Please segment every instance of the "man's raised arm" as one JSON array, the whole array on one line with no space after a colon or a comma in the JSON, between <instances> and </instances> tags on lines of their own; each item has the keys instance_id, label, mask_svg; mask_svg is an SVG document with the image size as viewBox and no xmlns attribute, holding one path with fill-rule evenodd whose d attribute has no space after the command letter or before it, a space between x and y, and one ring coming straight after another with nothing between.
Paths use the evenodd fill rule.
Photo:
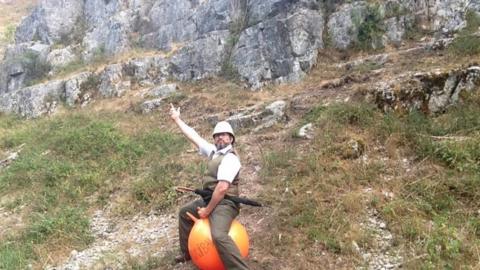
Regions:
<instances>
[{"instance_id":1,"label":"man's raised arm","mask_svg":"<svg viewBox=\"0 0 480 270\"><path fill-rule=\"evenodd\" d=\"M196 131L185 123L180 117L180 107L176 108L170 103L171 108L170 109L170 115L171 117L186 137L199 148L202 145L208 144Z\"/></svg>"}]
</instances>

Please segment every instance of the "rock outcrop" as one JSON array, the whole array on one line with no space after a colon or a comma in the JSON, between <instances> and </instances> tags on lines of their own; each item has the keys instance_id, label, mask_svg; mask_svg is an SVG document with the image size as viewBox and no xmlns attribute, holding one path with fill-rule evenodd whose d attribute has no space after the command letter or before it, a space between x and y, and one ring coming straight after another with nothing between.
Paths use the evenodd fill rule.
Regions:
<instances>
[{"instance_id":1,"label":"rock outcrop","mask_svg":"<svg viewBox=\"0 0 480 270\"><path fill-rule=\"evenodd\" d=\"M464 91L468 92L476 90L480 85L480 66L473 66L463 69L442 71L438 70L430 72L410 74L405 74L395 79L386 81L379 82L369 93L369 99L373 101L383 110L395 110L406 111L419 110L428 113L438 113L442 112L449 106L454 104L458 101L460 93Z\"/></svg>"},{"instance_id":2,"label":"rock outcrop","mask_svg":"<svg viewBox=\"0 0 480 270\"><path fill-rule=\"evenodd\" d=\"M44 84L40 84L29 87L13 92L7 93L1 96L0 101L0 112L12 113L12 112L27 118L33 118L41 115L53 113L55 109L64 93L64 81L52 81Z\"/></svg>"}]
</instances>

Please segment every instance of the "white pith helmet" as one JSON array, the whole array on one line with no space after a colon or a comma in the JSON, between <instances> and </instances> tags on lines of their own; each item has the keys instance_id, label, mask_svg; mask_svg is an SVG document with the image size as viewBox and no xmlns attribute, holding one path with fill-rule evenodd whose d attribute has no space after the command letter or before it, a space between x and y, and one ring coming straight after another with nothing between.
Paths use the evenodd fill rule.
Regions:
<instances>
[{"instance_id":1,"label":"white pith helmet","mask_svg":"<svg viewBox=\"0 0 480 270\"><path fill-rule=\"evenodd\" d=\"M215 127L212 135L214 136L215 134L224 133L229 133L231 136L232 134L233 139L232 143L235 142L235 136L233 130L233 129L229 123L230 122L224 121L220 121L222 122L218 122Z\"/></svg>"}]
</instances>

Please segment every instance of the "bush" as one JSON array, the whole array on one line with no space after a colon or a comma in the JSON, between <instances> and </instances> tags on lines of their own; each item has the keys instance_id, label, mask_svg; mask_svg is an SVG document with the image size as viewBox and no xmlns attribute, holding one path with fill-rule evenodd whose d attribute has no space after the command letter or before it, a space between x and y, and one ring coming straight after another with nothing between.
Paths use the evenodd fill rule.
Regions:
<instances>
[{"instance_id":1,"label":"bush","mask_svg":"<svg viewBox=\"0 0 480 270\"><path fill-rule=\"evenodd\" d=\"M358 33L356 47L362 50L378 49L383 47L382 38L385 32L385 27L383 21L383 17L380 11L380 6L377 4L367 5L366 14L363 20L359 18L354 18L355 25L358 25Z\"/></svg>"},{"instance_id":2,"label":"bush","mask_svg":"<svg viewBox=\"0 0 480 270\"><path fill-rule=\"evenodd\" d=\"M373 106L366 104L352 104L348 103L340 104L336 103L329 106L322 106L316 107L309 112L305 117L306 122L314 122L318 123L321 121L328 121L334 118L336 123L346 125L351 125L355 126L364 127L370 126L373 122L375 118L375 114L376 110Z\"/></svg>"}]
</instances>

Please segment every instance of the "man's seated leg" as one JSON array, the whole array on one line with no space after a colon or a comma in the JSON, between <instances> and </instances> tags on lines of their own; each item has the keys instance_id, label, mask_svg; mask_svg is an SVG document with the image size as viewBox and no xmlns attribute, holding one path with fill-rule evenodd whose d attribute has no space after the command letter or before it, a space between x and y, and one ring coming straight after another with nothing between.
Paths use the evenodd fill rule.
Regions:
<instances>
[{"instance_id":1,"label":"man's seated leg","mask_svg":"<svg viewBox=\"0 0 480 270\"><path fill-rule=\"evenodd\" d=\"M194 224L194 222L186 215L187 211L198 218L197 207L204 207L205 205L204 200L200 199L191 202L185 205L180 209L179 214L179 235L181 254L175 258L175 263L185 262L191 259L188 250L188 238L191 230Z\"/></svg>"},{"instance_id":2,"label":"man's seated leg","mask_svg":"<svg viewBox=\"0 0 480 270\"><path fill-rule=\"evenodd\" d=\"M224 199L220 204L219 203L209 217L209 219L211 226L212 239L222 260L227 270L245 270L249 268L244 261L236 244L228 234L233 219L238 215L239 211L233 202L231 203Z\"/></svg>"}]
</instances>

